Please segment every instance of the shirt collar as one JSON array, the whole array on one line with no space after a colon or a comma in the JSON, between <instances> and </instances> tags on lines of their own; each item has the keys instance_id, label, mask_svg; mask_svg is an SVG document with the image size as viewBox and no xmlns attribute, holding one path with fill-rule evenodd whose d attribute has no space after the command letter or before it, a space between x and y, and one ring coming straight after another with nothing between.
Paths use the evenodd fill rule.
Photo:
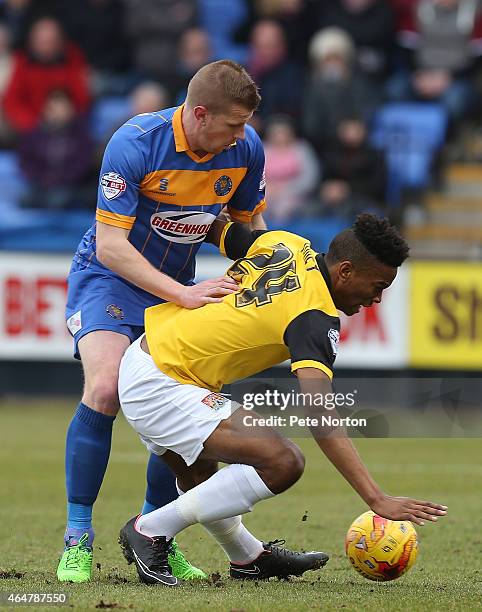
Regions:
<instances>
[{"instance_id":1,"label":"shirt collar","mask_svg":"<svg viewBox=\"0 0 482 612\"><path fill-rule=\"evenodd\" d=\"M316 256L316 261L322 275L324 279L328 289L331 295L332 290L332 286L331 279L328 268L324 259L325 255L324 253L318 253Z\"/></svg>"},{"instance_id":2,"label":"shirt collar","mask_svg":"<svg viewBox=\"0 0 482 612\"><path fill-rule=\"evenodd\" d=\"M215 154L209 153L200 158L190 149L182 124L182 115L184 107L184 104L183 104L177 108L173 115L172 120L173 131L175 144L176 152L185 152L191 159L197 163L203 163L211 160Z\"/></svg>"},{"instance_id":3,"label":"shirt collar","mask_svg":"<svg viewBox=\"0 0 482 612\"><path fill-rule=\"evenodd\" d=\"M172 121L176 151L177 152L183 152L189 150L189 146L186 138L182 124L182 112L185 105L180 105L176 110L173 115Z\"/></svg>"}]
</instances>

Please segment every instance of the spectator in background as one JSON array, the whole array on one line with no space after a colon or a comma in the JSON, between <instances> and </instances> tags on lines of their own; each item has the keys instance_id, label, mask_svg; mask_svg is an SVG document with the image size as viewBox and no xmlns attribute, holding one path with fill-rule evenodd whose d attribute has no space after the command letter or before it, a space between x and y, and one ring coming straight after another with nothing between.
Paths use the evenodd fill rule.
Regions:
<instances>
[{"instance_id":1,"label":"spectator in background","mask_svg":"<svg viewBox=\"0 0 482 612\"><path fill-rule=\"evenodd\" d=\"M0 21L8 30L10 34L12 48L18 48L22 46L25 40L31 18L32 7L33 3L32 0L4 0L0 5Z\"/></svg>"},{"instance_id":2,"label":"spectator in background","mask_svg":"<svg viewBox=\"0 0 482 612\"><path fill-rule=\"evenodd\" d=\"M307 47L312 29L308 7L310 3L306 0L245 0L249 11L247 21L236 31L236 39L242 41L248 41L250 32L259 19L271 19L276 21L283 27L287 43L289 56L302 64L306 63L307 53Z\"/></svg>"},{"instance_id":3,"label":"spectator in background","mask_svg":"<svg viewBox=\"0 0 482 612\"><path fill-rule=\"evenodd\" d=\"M10 80L13 66L13 59L10 47L10 33L7 27L0 22L0 99L3 99L6 88ZM0 108L0 148L6 148L12 145L14 136L8 124L5 120L2 110Z\"/></svg>"},{"instance_id":4,"label":"spectator in background","mask_svg":"<svg viewBox=\"0 0 482 612\"><path fill-rule=\"evenodd\" d=\"M369 211L380 214L384 206L385 195L387 186L387 174L383 154L369 146L367 135L367 126L358 116L341 121L338 127L336 143L324 153L322 160L323 176L323 182L320 189L320 199L316 206L318 214L334 214L349 219L364 211Z\"/></svg>"},{"instance_id":5,"label":"spectator in background","mask_svg":"<svg viewBox=\"0 0 482 612\"><path fill-rule=\"evenodd\" d=\"M395 101L418 100L441 102L453 121L460 119L471 109L476 97L474 86L471 79L476 63L482 52L482 25L478 12L478 0L422 0L412 9L411 22L399 35L399 42L406 52L406 69L393 77L390 81L387 88L389 98Z\"/></svg>"},{"instance_id":6,"label":"spectator in background","mask_svg":"<svg viewBox=\"0 0 482 612\"><path fill-rule=\"evenodd\" d=\"M13 72L4 97L3 106L5 116L11 127L18 132L30 131L38 126L48 97L53 90L64 89L70 96L76 112L82 113L88 110L90 99L87 75L87 65L81 51L73 44L65 40L63 31L58 21L52 18L43 18L34 23L29 33L27 49L16 54Z\"/></svg>"},{"instance_id":7,"label":"spectator in background","mask_svg":"<svg viewBox=\"0 0 482 612\"><path fill-rule=\"evenodd\" d=\"M129 115L126 119L139 114L156 112L167 107L168 105L169 96L167 91L163 86L156 82L146 82L141 83L135 88L131 92L129 96L130 108Z\"/></svg>"},{"instance_id":8,"label":"spectator in background","mask_svg":"<svg viewBox=\"0 0 482 612\"><path fill-rule=\"evenodd\" d=\"M310 145L305 141L297 137L293 123L289 117L283 116L274 116L269 121L266 127L264 143L265 153L265 171L267 191L267 198L270 203L268 218L275 222L283 222L299 214L308 199L312 196L319 179L319 166L317 157Z\"/></svg>"},{"instance_id":9,"label":"spectator in background","mask_svg":"<svg viewBox=\"0 0 482 612\"><path fill-rule=\"evenodd\" d=\"M178 59L178 45L183 32L187 29L197 25L197 0L124 0L126 8L125 13L125 27L133 54L133 66L137 73L144 79L159 81L171 91L176 87Z\"/></svg>"},{"instance_id":10,"label":"spectator in background","mask_svg":"<svg viewBox=\"0 0 482 612\"><path fill-rule=\"evenodd\" d=\"M51 91L46 100L42 113L40 125L32 130L21 135L19 142L19 156L21 169L30 183L30 188L23 204L27 207L62 209L95 207L95 180L92 175L94 154L93 146L86 123L85 118L77 114L72 99L66 91Z\"/></svg>"},{"instance_id":11,"label":"spectator in background","mask_svg":"<svg viewBox=\"0 0 482 612\"><path fill-rule=\"evenodd\" d=\"M305 136L312 142L319 155L323 156L327 149L337 143L339 124L355 115L367 120L381 101L379 89L371 80L356 69L353 62L355 50L351 38L343 31L337 28L328 28L315 35L310 44L310 56L312 67L311 79L306 92L303 116L303 127Z\"/></svg>"},{"instance_id":12,"label":"spectator in background","mask_svg":"<svg viewBox=\"0 0 482 612\"><path fill-rule=\"evenodd\" d=\"M13 61L11 49L11 41L9 29L4 24L0 23L0 97L3 97L5 91L10 79L13 65Z\"/></svg>"},{"instance_id":13,"label":"spectator in background","mask_svg":"<svg viewBox=\"0 0 482 612\"><path fill-rule=\"evenodd\" d=\"M199 28L189 28L183 33L179 42L177 73L177 81L175 86L171 92L171 96L176 105L181 104L184 100L186 96L189 81L200 68L213 60L213 55L209 37L203 29Z\"/></svg>"},{"instance_id":14,"label":"spectator in background","mask_svg":"<svg viewBox=\"0 0 482 612\"><path fill-rule=\"evenodd\" d=\"M301 67L291 60L288 55L286 41L283 29L275 20L261 20L254 26L251 36L250 58L248 64L248 71L262 92L262 101L254 118L261 122L258 129L262 129L263 125L271 115L280 113L288 115L297 120L299 116L303 92L303 79Z\"/></svg>"},{"instance_id":15,"label":"spectator in background","mask_svg":"<svg viewBox=\"0 0 482 612\"><path fill-rule=\"evenodd\" d=\"M115 112L111 109L101 112L101 119L96 121L96 107L94 107L93 118L93 132L97 145L96 155L97 165L101 164L101 160L106 145L114 132L122 125L134 116L146 113L154 113L169 106L169 94L166 88L154 81L145 81L137 85L126 98L122 100L122 105L115 108ZM99 105L106 104L106 100L97 102L97 110Z\"/></svg>"},{"instance_id":16,"label":"spectator in background","mask_svg":"<svg viewBox=\"0 0 482 612\"><path fill-rule=\"evenodd\" d=\"M125 31L124 7L126 3L122 0L77 0L73 2L64 2L61 11L61 19L64 24L68 35L84 52L91 69L91 87L95 96L108 95L125 95L132 87L135 78L130 71L130 51Z\"/></svg>"},{"instance_id":17,"label":"spectator in background","mask_svg":"<svg viewBox=\"0 0 482 612\"><path fill-rule=\"evenodd\" d=\"M394 11L395 17L395 23L396 31L406 30L412 21L412 14L414 7L418 4L419 0L390 0L390 3Z\"/></svg>"},{"instance_id":18,"label":"spectator in background","mask_svg":"<svg viewBox=\"0 0 482 612\"><path fill-rule=\"evenodd\" d=\"M392 8L387 0L331 0L323 2L311 2L311 11L312 35L318 30L329 27L338 27L349 34L356 49L356 61L359 69L367 75L380 82L384 80L390 71L390 62L394 47L394 14Z\"/></svg>"}]
</instances>

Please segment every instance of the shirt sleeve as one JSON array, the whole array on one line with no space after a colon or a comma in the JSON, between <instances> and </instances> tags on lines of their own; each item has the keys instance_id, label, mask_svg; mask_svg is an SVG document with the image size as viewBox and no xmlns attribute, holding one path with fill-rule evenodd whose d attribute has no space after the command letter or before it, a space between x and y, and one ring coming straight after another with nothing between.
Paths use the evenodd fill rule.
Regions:
<instances>
[{"instance_id":1,"label":"shirt sleeve","mask_svg":"<svg viewBox=\"0 0 482 612\"><path fill-rule=\"evenodd\" d=\"M144 156L137 138L130 136L130 130L123 127L116 132L108 143L104 155L100 175L97 204L96 219L102 223L130 230L135 221L139 195L139 186L146 173L146 165Z\"/></svg>"},{"instance_id":2,"label":"shirt sleeve","mask_svg":"<svg viewBox=\"0 0 482 612\"><path fill-rule=\"evenodd\" d=\"M230 259L235 260L246 256L249 249L256 239L269 230L260 230L250 231L248 227L244 224L229 222L223 229L220 239L219 250L222 255Z\"/></svg>"},{"instance_id":3,"label":"shirt sleeve","mask_svg":"<svg viewBox=\"0 0 482 612\"><path fill-rule=\"evenodd\" d=\"M265 186L264 165L265 159L263 147L260 138L253 128L249 126L245 129L251 132L247 134L248 158L248 165L247 172L230 201L227 207L230 215L233 220L243 223L249 223L254 215L260 213L266 208L265 195Z\"/></svg>"},{"instance_id":4,"label":"shirt sleeve","mask_svg":"<svg viewBox=\"0 0 482 612\"><path fill-rule=\"evenodd\" d=\"M300 368L311 367L322 370L331 380L333 376L333 367L338 348L340 325L339 318L331 316L319 310L310 310L299 315L287 327L284 334L284 341L290 352L291 360L291 370L295 371Z\"/></svg>"}]
</instances>

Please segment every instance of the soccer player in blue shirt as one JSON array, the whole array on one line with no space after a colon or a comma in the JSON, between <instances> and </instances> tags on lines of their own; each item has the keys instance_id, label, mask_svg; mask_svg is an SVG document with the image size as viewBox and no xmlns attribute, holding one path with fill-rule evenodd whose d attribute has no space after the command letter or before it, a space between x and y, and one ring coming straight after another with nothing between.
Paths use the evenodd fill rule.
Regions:
<instances>
[{"instance_id":1,"label":"soccer player in blue shirt","mask_svg":"<svg viewBox=\"0 0 482 612\"><path fill-rule=\"evenodd\" d=\"M91 578L93 540L92 509L100 488L109 458L113 422L119 409L117 386L119 364L126 348L144 332L144 309L165 300L189 308L198 308L236 290L236 284L228 277L217 278L194 285L195 256L211 225L223 208L238 222L249 223L254 230L264 228L261 212L264 208L264 155L261 142L254 129L247 125L260 100L256 85L242 67L233 62L223 60L203 66L192 79L183 106L135 116L118 130L107 145L100 174L96 220L81 241L74 257L68 280L67 325L74 339L75 356L82 360L85 381L83 397L68 429L66 444L66 483L68 502L65 548L56 573L60 581L86 582ZM174 476L159 458L151 454L148 466L146 499L142 512L147 513L172 501L177 495ZM190 565L175 545L170 558L172 570L182 579L205 577L204 573Z\"/></svg>"}]
</instances>

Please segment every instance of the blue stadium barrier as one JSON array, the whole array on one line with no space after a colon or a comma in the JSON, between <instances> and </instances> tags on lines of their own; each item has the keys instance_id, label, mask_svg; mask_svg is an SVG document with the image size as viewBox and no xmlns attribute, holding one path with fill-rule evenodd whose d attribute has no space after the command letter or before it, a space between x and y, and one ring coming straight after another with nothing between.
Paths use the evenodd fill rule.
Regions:
<instances>
[{"instance_id":1,"label":"blue stadium barrier","mask_svg":"<svg viewBox=\"0 0 482 612\"><path fill-rule=\"evenodd\" d=\"M374 117L371 135L371 141L374 146L384 152L387 165L388 177L387 199L390 204L399 205L404 189L420 189L428 186L431 179L431 169L434 157L441 148L445 141L448 119L447 114L441 105L434 103L394 103L383 106Z\"/></svg>"},{"instance_id":2,"label":"blue stadium barrier","mask_svg":"<svg viewBox=\"0 0 482 612\"><path fill-rule=\"evenodd\" d=\"M86 230L93 223L94 213L86 211L54 211L31 209L21 209L16 211L12 211L5 220L0 223L0 250L41 252L46 253L73 253Z\"/></svg>"}]
</instances>

